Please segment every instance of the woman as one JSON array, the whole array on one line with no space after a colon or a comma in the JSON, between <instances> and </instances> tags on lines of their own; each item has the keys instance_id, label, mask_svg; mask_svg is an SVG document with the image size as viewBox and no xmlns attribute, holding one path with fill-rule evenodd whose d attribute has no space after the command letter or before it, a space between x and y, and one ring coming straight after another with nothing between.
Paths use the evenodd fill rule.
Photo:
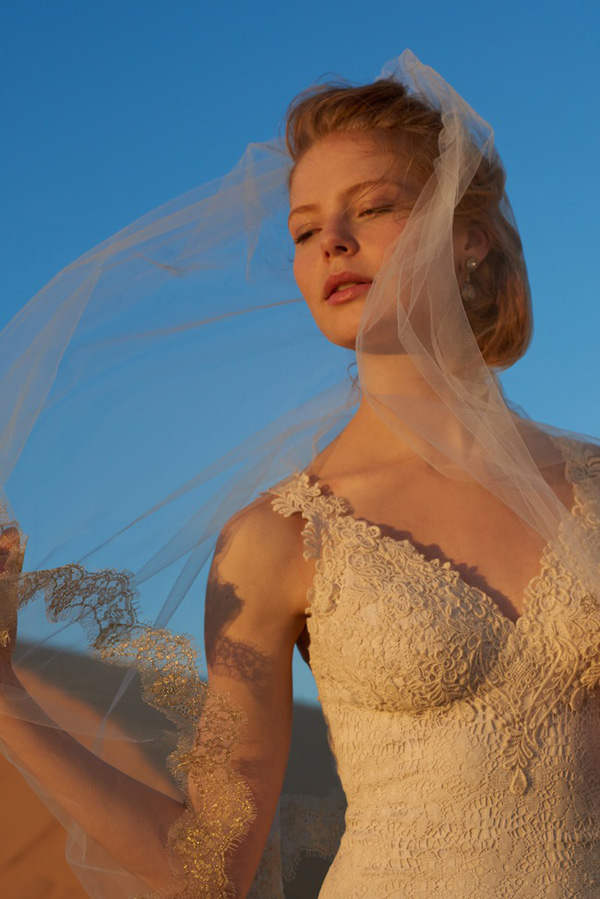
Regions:
<instances>
[{"instance_id":1,"label":"woman","mask_svg":"<svg viewBox=\"0 0 600 899\"><path fill-rule=\"evenodd\" d=\"M136 777L118 751L111 765L85 750L23 692L9 661L13 643L8 633L3 672L3 739L11 756L91 838L79 855L90 894L127 896L148 888L180 896L246 894L275 895L280 887L274 822L290 740L292 652L298 643L314 671L348 805L342 842L318 896L594 896L600 880L596 782L599 657L597 456L592 446L522 419L507 407L493 371L517 360L527 347L531 326L526 274L489 129L441 79L405 53L398 71L363 89L318 89L293 107L287 124L289 162L271 152L268 165L244 168L201 201L120 234L84 261L82 281L67 285L72 304L107 271L107 304L87 326L91 333L115 314L113 268L129 251L133 286L150 239L153 270L198 271L203 254L232 233L241 208L254 240L262 237L276 211L282 183L288 182L295 278L317 326L331 343L357 352L360 401L323 394L226 460L245 467L221 492L220 518L187 525L129 579L71 566L65 579L51 572L22 577L20 597L7 577L5 608L43 591L54 617L63 620L75 609L103 658L127 664L137 657L150 699L183 725L183 738L171 762L188 790L179 797L158 776ZM178 598L197 572L204 538L224 517L209 576L206 610L208 691L198 681L184 643L158 628L138 624L132 590L183 556L169 599ZM123 740L117 729L108 736L111 750ZM180 326L171 308L162 326ZM218 316L206 314L201 323L210 330ZM56 761L66 754L75 777Z\"/></svg>"}]
</instances>

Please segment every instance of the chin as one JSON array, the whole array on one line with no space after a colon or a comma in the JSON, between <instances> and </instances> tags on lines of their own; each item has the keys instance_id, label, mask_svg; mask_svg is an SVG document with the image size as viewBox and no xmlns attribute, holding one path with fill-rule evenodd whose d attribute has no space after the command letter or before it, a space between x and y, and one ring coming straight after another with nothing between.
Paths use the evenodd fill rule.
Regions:
<instances>
[{"instance_id":1,"label":"chin","mask_svg":"<svg viewBox=\"0 0 600 899\"><path fill-rule=\"evenodd\" d=\"M356 309L352 315L324 316L315 317L315 321L319 329L326 339L335 345L350 350L355 350L360 321L363 309L363 305L361 305L360 310Z\"/></svg>"},{"instance_id":2,"label":"chin","mask_svg":"<svg viewBox=\"0 0 600 899\"><path fill-rule=\"evenodd\" d=\"M331 341L336 344L336 345L346 349L355 351L356 347L356 333L352 337L336 339Z\"/></svg>"},{"instance_id":3,"label":"chin","mask_svg":"<svg viewBox=\"0 0 600 899\"><path fill-rule=\"evenodd\" d=\"M333 344L342 348L351 350L355 350L356 346L357 333L357 329L347 330L342 331L338 329L333 329L319 324L319 328L324 337Z\"/></svg>"}]
</instances>

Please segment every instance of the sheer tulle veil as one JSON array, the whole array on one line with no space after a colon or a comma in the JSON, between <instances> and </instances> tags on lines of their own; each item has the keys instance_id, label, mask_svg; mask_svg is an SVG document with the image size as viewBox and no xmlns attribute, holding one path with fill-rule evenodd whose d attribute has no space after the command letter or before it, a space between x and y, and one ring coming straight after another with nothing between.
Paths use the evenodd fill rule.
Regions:
<instances>
[{"instance_id":1,"label":"sheer tulle veil","mask_svg":"<svg viewBox=\"0 0 600 899\"><path fill-rule=\"evenodd\" d=\"M5 529L16 524L28 538L22 575L14 558L2 583L0 630L10 630L18 608L20 645L16 658L27 687L54 720L113 764L171 795L186 797L190 784L216 783L222 797L219 827L211 826L191 809L173 830L170 842L187 880L163 895L227 897L226 853L251 827L252 803L242 778L227 764L244 721L235 708L206 689L201 649L204 581L217 536L230 516L293 470L302 469L350 421L362 392L389 428L448 477L474 479L492 492L581 579L583 613L593 614L600 592L597 545L584 536L585 498L598 490L599 463L575 502L566 502L554 486L574 440L583 442L590 457L598 455L594 441L529 421L514 411L482 357L465 312L452 260L453 212L483 158L495 158L492 130L438 74L406 51L382 70L443 114L438 159L399 239L389 250L367 299L357 344L358 388L347 374L355 354L329 345L317 330L291 276L292 243L287 231L289 157L281 140L250 146L232 172L149 213L73 262L33 297L0 334L0 468ZM149 891L90 840L64 811L60 795L42 795L69 830L69 860L91 896L147 896ZM273 827L260 896L281 895L303 848L328 853L332 848ZM284 810L295 807L305 822L331 814L330 834L336 833L335 804L296 801L280 810L282 823L295 817ZM196 723L202 717L215 749L210 761L193 753ZM108 666L100 690L97 664ZM513 221L507 198L502 213Z\"/></svg>"}]
</instances>

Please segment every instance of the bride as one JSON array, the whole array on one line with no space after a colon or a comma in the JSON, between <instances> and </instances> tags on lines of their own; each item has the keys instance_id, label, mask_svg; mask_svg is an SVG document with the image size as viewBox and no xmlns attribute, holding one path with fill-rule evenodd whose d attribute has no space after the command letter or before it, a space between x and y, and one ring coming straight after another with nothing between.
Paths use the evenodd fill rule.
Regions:
<instances>
[{"instance_id":1,"label":"bride","mask_svg":"<svg viewBox=\"0 0 600 899\"><path fill-rule=\"evenodd\" d=\"M45 326L45 311L58 296L55 315L64 314L86 283L108 272L102 306L87 326L91 333L117 314L111 270L125 257L132 286L141 261L152 257L149 271L198 271L203 253L215 253L244 211L253 240L268 231L282 187L289 191L288 227L294 246L293 275L316 326L328 343L355 353L359 372L348 397L325 391L225 460L236 472L214 499L202 497L203 525L179 529L137 573L96 571L79 562L19 574L24 543L14 522L5 526L0 710L2 747L75 835L78 874L91 896L282 896L302 850L336 854L319 892L319 899L448 896L457 898L595 896L600 884L598 744L600 659L598 452L592 443L527 420L507 405L496 375L526 352L532 325L526 270L490 129L440 77L407 53L377 81L364 87L319 86L298 97L288 113L285 157L279 146L267 147L268 165L246 165L214 190L130 228L87 256L73 284L73 272L30 313L62 360L64 345ZM101 660L141 671L146 699L179 724L182 737L168 764L180 788L126 764L126 748L135 738L115 727L90 749L83 745L80 706L66 702L65 725L23 683L13 664L16 607L27 607L41 596L55 622L81 622ZM347 806L338 848L336 818L325 801L280 799L292 734L292 654L296 645L314 673ZM165 627L166 611L151 625L141 619L132 597L148 575L197 550L211 532L218 533L206 590L205 627L208 688L198 677L185 639ZM207 331L235 307L209 307L199 326ZM41 420L65 424L51 394ZM292 369L299 394L311 378L310 365ZM178 589L193 582L187 567L171 578ZM297 321L290 317L287 334L304 339ZM88 357L90 385L95 384L97 357ZM165 304L149 302L165 328ZM262 333L258 331L242 334L242 347ZM142 319L149 305L127 309ZM187 615L198 615L190 592Z\"/></svg>"}]
</instances>

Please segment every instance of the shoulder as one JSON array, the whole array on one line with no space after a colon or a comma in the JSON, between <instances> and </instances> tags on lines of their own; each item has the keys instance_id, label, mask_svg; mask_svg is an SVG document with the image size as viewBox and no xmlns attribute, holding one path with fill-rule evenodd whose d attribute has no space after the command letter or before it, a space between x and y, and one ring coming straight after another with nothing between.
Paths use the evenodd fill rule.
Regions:
<instances>
[{"instance_id":1,"label":"shoulder","mask_svg":"<svg viewBox=\"0 0 600 899\"><path fill-rule=\"evenodd\" d=\"M555 480L563 478L570 485L593 478L597 478L600 474L600 447L589 438L566 433L554 432L551 436L551 441L558 455L556 466L549 466L549 470L555 472Z\"/></svg>"},{"instance_id":2,"label":"shoulder","mask_svg":"<svg viewBox=\"0 0 600 899\"><path fill-rule=\"evenodd\" d=\"M219 535L215 550L215 559L220 565L233 566L248 566L253 569L262 568L268 562L269 571L282 573L294 567L298 560L302 558L302 532L303 522L299 516L285 517L277 512L274 507L275 496L271 494L263 494L247 506L238 511L224 526Z\"/></svg>"},{"instance_id":3,"label":"shoulder","mask_svg":"<svg viewBox=\"0 0 600 899\"><path fill-rule=\"evenodd\" d=\"M210 571L208 587L208 601L218 602L227 586L245 606L247 615L263 618L269 616L284 620L297 617L306 606L306 593L312 579L312 570L303 557L302 519L298 516L285 517L273 510L273 494L264 494L230 518L219 534Z\"/></svg>"},{"instance_id":4,"label":"shoulder","mask_svg":"<svg viewBox=\"0 0 600 899\"><path fill-rule=\"evenodd\" d=\"M600 446L591 438L566 431L554 426L539 423L523 418L517 418L516 423L519 431L530 454L547 483L558 495L563 502L567 502L572 486L591 477L597 477L600 472Z\"/></svg>"}]
</instances>

